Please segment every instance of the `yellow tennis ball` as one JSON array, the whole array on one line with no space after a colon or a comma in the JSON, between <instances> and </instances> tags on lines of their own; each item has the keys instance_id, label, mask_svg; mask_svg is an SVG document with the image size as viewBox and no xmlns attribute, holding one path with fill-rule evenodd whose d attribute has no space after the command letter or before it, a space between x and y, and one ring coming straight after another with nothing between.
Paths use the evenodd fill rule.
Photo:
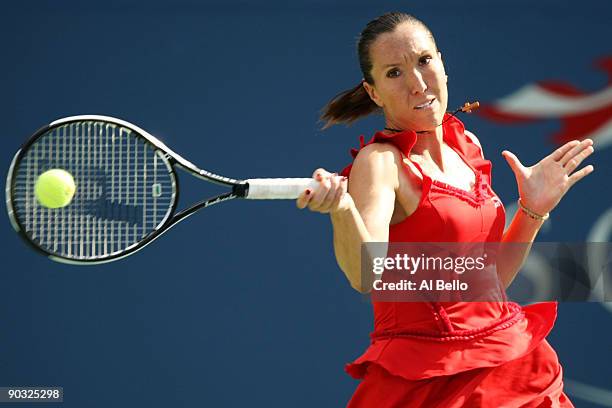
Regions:
<instances>
[{"instance_id":1,"label":"yellow tennis ball","mask_svg":"<svg viewBox=\"0 0 612 408\"><path fill-rule=\"evenodd\" d=\"M36 198L41 205L48 208L61 208L67 206L71 201L74 195L76 187L72 175L68 172L62 169L51 169L41 174L36 181L34 190Z\"/></svg>"}]
</instances>

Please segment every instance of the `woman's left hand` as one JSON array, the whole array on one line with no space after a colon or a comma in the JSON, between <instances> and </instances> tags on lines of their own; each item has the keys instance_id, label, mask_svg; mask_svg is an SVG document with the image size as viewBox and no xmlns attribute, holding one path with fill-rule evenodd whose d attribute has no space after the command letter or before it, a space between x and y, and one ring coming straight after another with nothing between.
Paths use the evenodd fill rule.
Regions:
<instances>
[{"instance_id":1,"label":"woman's left hand","mask_svg":"<svg viewBox=\"0 0 612 408\"><path fill-rule=\"evenodd\" d=\"M523 205L538 214L545 214L554 209L561 199L573 185L594 170L592 164L579 170L575 171L582 161L594 152L592 139L586 139L581 142L576 140L568 142L531 167L525 167L514 154L506 150L502 154L516 176L519 192L519 196Z\"/></svg>"}]
</instances>

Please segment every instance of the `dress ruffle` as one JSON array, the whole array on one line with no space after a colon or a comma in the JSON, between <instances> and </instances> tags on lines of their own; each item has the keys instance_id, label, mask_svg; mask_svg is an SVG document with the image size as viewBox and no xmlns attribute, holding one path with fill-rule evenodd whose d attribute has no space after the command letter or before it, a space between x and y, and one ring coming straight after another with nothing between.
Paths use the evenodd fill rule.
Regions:
<instances>
[{"instance_id":1,"label":"dress ruffle","mask_svg":"<svg viewBox=\"0 0 612 408\"><path fill-rule=\"evenodd\" d=\"M373 342L364 354L351 363L346 365L345 370L354 378L363 378L369 364L378 364L392 374L410 380L418 380L445 375L450 375L477 368L498 366L510 361L523 357L537 347L553 327L556 317L557 304L553 302L546 302L518 308L515 315L496 325L471 332L468 336L456 332L453 337L443 332L436 336L405 333L379 337L374 336Z\"/></svg>"},{"instance_id":2,"label":"dress ruffle","mask_svg":"<svg viewBox=\"0 0 612 408\"><path fill-rule=\"evenodd\" d=\"M483 183L490 184L492 165L489 160L484 159L481 148L470 138L464 136L459 138L458 135L465 135L465 127L463 123L457 119L447 114L444 117L444 139L449 145L454 146L463 157L476 170L484 177ZM391 143L401 151L404 156L408 157L417 140L417 135L415 131L409 130L393 133L386 133L379 131L366 143L364 136L360 136L360 144L359 148L351 148L350 153L353 158L356 158L361 149L373 143ZM341 175L348 177L352 166L352 162L341 171Z\"/></svg>"}]
</instances>

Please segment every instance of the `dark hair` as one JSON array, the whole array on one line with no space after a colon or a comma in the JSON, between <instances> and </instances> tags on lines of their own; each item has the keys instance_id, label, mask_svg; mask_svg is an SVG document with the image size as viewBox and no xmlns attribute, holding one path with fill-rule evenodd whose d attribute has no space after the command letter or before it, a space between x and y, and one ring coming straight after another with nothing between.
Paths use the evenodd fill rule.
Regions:
<instances>
[{"instance_id":1,"label":"dark hair","mask_svg":"<svg viewBox=\"0 0 612 408\"><path fill-rule=\"evenodd\" d=\"M335 96L322 110L320 120L325 121L323 129L342 123L350 124L360 118L381 109L373 102L361 83L351 89L342 92ZM369 22L361 33L358 40L357 49L360 67L364 80L370 84L374 84L374 80L371 75L372 65L370 50L371 46L379 35L394 31L398 25L407 22L418 25L424 29L430 36L435 46L435 41L431 32L423 22L409 14L398 12L391 12L380 16Z\"/></svg>"}]
</instances>

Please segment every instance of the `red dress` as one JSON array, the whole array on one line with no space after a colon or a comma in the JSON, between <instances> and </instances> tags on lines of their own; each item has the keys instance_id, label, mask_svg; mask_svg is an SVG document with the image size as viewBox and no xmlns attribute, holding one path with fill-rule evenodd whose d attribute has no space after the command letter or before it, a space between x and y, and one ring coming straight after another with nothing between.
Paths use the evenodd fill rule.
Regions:
<instances>
[{"instance_id":1,"label":"red dress","mask_svg":"<svg viewBox=\"0 0 612 408\"><path fill-rule=\"evenodd\" d=\"M562 370L555 353L545 338L553 326L556 316L556 302L541 303L523 307L511 302L373 302L375 325L371 344L364 354L346 366L346 371L355 378L363 379L349 403L348 408L394 408L417 407L433 408L478 407L573 407L563 391ZM491 188L491 162L483 158L481 150L465 133L464 125L452 116L443 126L443 139L476 173L476 184L470 192L433 180L422 172L422 181L404 164L405 170L421 184L422 196L416 211L402 222L390 226L389 242L500 242L505 227L505 212L502 204ZM376 133L369 143L393 143L407 159L417 137L416 132L404 131L393 134ZM349 176L351 166L347 166L341 174ZM353 149L352 153L355 158L359 150Z\"/></svg>"}]
</instances>

